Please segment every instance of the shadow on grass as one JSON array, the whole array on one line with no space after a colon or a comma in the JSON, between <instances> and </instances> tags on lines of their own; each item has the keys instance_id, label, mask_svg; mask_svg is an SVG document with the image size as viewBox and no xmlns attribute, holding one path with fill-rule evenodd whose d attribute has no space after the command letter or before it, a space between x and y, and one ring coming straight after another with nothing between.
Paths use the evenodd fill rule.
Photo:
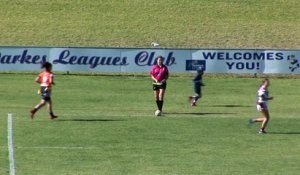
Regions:
<instances>
[{"instance_id":1,"label":"shadow on grass","mask_svg":"<svg viewBox=\"0 0 300 175\"><path fill-rule=\"evenodd\" d=\"M300 132L268 132L268 134L272 134L283 135L300 135Z\"/></svg>"},{"instance_id":2,"label":"shadow on grass","mask_svg":"<svg viewBox=\"0 0 300 175\"><path fill-rule=\"evenodd\" d=\"M198 112L195 113L191 112L172 112L168 113L164 113L167 114L177 114L192 115L214 115L223 114L224 115L229 114L227 115L232 114L238 114L236 113L231 113L217 112L213 112L209 113L211 112L206 113L202 112L204 113Z\"/></svg>"},{"instance_id":3,"label":"shadow on grass","mask_svg":"<svg viewBox=\"0 0 300 175\"><path fill-rule=\"evenodd\" d=\"M126 120L118 119L58 119L54 121L61 122L109 122L120 121L124 121Z\"/></svg>"},{"instance_id":4,"label":"shadow on grass","mask_svg":"<svg viewBox=\"0 0 300 175\"><path fill-rule=\"evenodd\" d=\"M208 105L208 107L227 107L231 108L238 107L246 107L244 108L249 107L253 107L249 105L236 105L228 104L226 105Z\"/></svg>"}]
</instances>

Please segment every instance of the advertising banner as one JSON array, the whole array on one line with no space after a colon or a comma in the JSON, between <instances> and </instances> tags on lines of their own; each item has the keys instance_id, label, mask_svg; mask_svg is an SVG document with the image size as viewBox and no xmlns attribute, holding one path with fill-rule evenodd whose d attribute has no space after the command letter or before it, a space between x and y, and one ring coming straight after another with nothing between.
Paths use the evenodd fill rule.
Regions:
<instances>
[{"instance_id":1,"label":"advertising banner","mask_svg":"<svg viewBox=\"0 0 300 175\"><path fill-rule=\"evenodd\" d=\"M147 48L63 48L41 47L0 47L0 71L35 71L40 70L40 66L43 62L48 61L52 63L54 71L89 72L124 72L128 73L133 72L149 72L151 68L155 63L155 58L160 55L164 57L164 64L168 66L170 72L181 72L194 71L200 66L204 68L207 73L236 73L240 74L247 73L272 73L295 74L300 74L300 50L257 50L245 49L241 50L235 49L179 49Z\"/></svg>"}]
</instances>

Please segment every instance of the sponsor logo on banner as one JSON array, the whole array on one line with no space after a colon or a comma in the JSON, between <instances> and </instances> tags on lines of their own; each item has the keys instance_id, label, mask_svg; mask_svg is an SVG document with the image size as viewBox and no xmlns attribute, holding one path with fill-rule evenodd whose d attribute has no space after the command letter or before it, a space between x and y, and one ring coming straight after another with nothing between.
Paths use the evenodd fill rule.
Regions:
<instances>
[{"instance_id":1,"label":"sponsor logo on banner","mask_svg":"<svg viewBox=\"0 0 300 175\"><path fill-rule=\"evenodd\" d=\"M204 60L186 60L186 70L189 71L195 71L199 69L199 67L204 68L201 70L205 71L206 69L206 61Z\"/></svg>"},{"instance_id":2,"label":"sponsor logo on banner","mask_svg":"<svg viewBox=\"0 0 300 175\"><path fill-rule=\"evenodd\" d=\"M289 68L291 71L292 72L293 72L298 69L300 68L300 62L298 58L297 60L295 55L289 55L287 58L287 59L290 63Z\"/></svg>"}]
</instances>

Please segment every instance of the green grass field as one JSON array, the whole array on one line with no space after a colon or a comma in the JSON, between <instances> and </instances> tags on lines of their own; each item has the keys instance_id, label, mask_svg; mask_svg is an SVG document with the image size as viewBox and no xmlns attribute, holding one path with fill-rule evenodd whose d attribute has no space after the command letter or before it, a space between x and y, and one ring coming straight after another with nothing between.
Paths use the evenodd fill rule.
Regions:
<instances>
[{"instance_id":1,"label":"green grass field","mask_svg":"<svg viewBox=\"0 0 300 175\"><path fill-rule=\"evenodd\" d=\"M299 11L300 1L296 0L185 0L121 0L84 0L53 0L49 1L43 0L1 0L0 21L0 45L68 46L117 47L149 47L152 41L159 42L162 47L221 48L277 48L298 49L300 45L300 15Z\"/></svg>"},{"instance_id":2,"label":"green grass field","mask_svg":"<svg viewBox=\"0 0 300 175\"><path fill-rule=\"evenodd\" d=\"M271 174L288 174L293 175L299 173L300 156L299 101L298 100L300 81L296 79L271 79L270 93L276 98L269 104L271 115L271 120L268 130L270 134L264 135L257 134L259 125L247 126L247 119L258 115L255 108L256 91L261 79L249 78L229 78L205 77L204 97L196 108L191 107L187 101L187 96L192 94L191 76L170 77L168 84L163 117L154 117L155 104L152 92L150 78L141 76L82 76L56 75L56 85L53 90L54 109L59 116L58 120L50 121L44 108L39 112L34 120L29 119L28 111L40 100L36 92L39 86L33 82L35 75L27 74L0 74L1 83L0 88L0 175L8 174L9 168L7 145L7 112L14 112L14 134L16 175L105 175L128 174L132 175L215 174Z\"/></svg>"}]
</instances>

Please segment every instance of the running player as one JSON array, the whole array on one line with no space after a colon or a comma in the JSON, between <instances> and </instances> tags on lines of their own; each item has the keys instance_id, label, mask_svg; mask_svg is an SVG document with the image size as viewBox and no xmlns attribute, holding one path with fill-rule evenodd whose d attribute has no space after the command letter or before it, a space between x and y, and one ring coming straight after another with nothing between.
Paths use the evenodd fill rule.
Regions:
<instances>
[{"instance_id":1,"label":"running player","mask_svg":"<svg viewBox=\"0 0 300 175\"><path fill-rule=\"evenodd\" d=\"M166 67L163 63L163 59L165 59L161 56L158 56L156 59L156 65L153 66L150 73L151 77L153 81L153 86L154 94L157 106L157 111L154 113L158 116L160 116L162 112L164 100L164 96L166 88L167 83L166 82L169 76L169 72L167 66Z\"/></svg>"},{"instance_id":2,"label":"running player","mask_svg":"<svg viewBox=\"0 0 300 175\"><path fill-rule=\"evenodd\" d=\"M261 126L259 132L261 134L265 134L266 132L266 127L270 119L269 111L268 108L267 104L268 100L272 100L273 98L274 97L269 97L268 86L269 88L270 83L269 79L264 79L258 90L257 95L258 96L257 103L257 109L261 114L261 116L257 118L253 118L249 120L250 125L251 124L257 122L261 122Z\"/></svg>"},{"instance_id":3,"label":"running player","mask_svg":"<svg viewBox=\"0 0 300 175\"><path fill-rule=\"evenodd\" d=\"M42 68L46 69L44 71L40 73L38 77L36 77L35 82L39 83L40 84L40 88L39 92L41 95L41 101L30 111L30 115L31 119L33 119L36 112L42 107L46 104L49 112L49 118L52 120L56 118L57 118L57 116L53 114L51 97L51 93L52 85L54 85L54 81L53 80L54 76L52 72L51 73L52 68L52 64L48 62L45 62L42 66Z\"/></svg>"},{"instance_id":4,"label":"running player","mask_svg":"<svg viewBox=\"0 0 300 175\"><path fill-rule=\"evenodd\" d=\"M202 75L204 74L204 70L202 66L200 66L197 68L197 72L196 75L193 80L194 94L195 92L194 96L189 96L189 101L190 99L191 106L196 106L197 101L202 97L202 92L201 87L205 85L202 82Z\"/></svg>"}]
</instances>

